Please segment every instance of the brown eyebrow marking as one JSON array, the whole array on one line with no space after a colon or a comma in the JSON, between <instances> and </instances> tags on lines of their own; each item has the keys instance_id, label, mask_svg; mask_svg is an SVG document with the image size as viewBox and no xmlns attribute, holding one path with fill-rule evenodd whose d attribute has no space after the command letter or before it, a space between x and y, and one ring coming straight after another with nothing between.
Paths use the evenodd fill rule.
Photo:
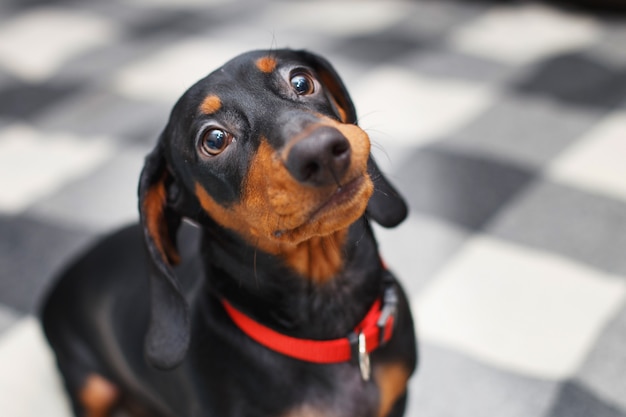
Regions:
<instances>
[{"instance_id":1,"label":"brown eyebrow marking","mask_svg":"<svg viewBox=\"0 0 626 417\"><path fill-rule=\"evenodd\" d=\"M277 62L275 59L269 56L259 58L256 62L256 67L262 72L266 73L270 73L276 68Z\"/></svg>"},{"instance_id":2,"label":"brown eyebrow marking","mask_svg":"<svg viewBox=\"0 0 626 417\"><path fill-rule=\"evenodd\" d=\"M221 101L219 97L215 95L209 95L201 102L200 109L203 113L208 115L213 114L220 109L222 105Z\"/></svg>"}]
</instances>

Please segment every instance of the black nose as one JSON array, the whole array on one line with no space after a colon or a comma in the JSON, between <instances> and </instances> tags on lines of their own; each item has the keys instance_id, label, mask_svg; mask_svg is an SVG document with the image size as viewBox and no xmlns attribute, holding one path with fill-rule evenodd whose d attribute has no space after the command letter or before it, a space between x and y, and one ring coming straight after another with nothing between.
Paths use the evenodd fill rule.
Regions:
<instances>
[{"instance_id":1,"label":"black nose","mask_svg":"<svg viewBox=\"0 0 626 417\"><path fill-rule=\"evenodd\" d=\"M316 129L310 134L293 145L287 157L286 165L292 176L301 183L317 186L321 186L333 184L340 184L340 180L346 172L350 164L350 144L343 134L334 128L325 126Z\"/></svg>"}]
</instances>

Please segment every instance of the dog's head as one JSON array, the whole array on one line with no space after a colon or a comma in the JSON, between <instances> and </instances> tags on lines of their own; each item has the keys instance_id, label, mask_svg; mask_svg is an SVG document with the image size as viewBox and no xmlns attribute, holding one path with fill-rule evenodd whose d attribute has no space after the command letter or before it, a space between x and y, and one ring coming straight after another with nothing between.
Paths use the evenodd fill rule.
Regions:
<instances>
[{"instance_id":1,"label":"dog's head","mask_svg":"<svg viewBox=\"0 0 626 417\"><path fill-rule=\"evenodd\" d=\"M238 56L191 87L178 101L154 151L147 157L139 185L140 212L151 262L151 322L146 341L146 353L151 362L160 368L171 368L183 359L189 340L189 327L187 307L171 267L178 259L175 243L175 234L182 217L187 217L201 224L208 221L236 234L245 242L269 253L282 255L308 240L341 233L364 214L387 228L404 220L407 209L403 200L381 174L370 156L370 143L367 134L356 125L356 112L344 85L330 64L321 57L304 51L275 50L251 52Z\"/></svg>"}]
</instances>

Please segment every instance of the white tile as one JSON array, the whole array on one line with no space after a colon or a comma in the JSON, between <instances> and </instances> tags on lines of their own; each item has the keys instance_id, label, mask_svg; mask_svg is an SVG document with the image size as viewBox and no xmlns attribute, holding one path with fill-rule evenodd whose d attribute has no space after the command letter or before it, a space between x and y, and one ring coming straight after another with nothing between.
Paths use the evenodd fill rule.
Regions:
<instances>
[{"instance_id":1,"label":"white tile","mask_svg":"<svg viewBox=\"0 0 626 417\"><path fill-rule=\"evenodd\" d=\"M599 124L555 161L551 164L548 175L555 180L593 191L597 191L626 200L626 112L622 111L612 114Z\"/></svg>"},{"instance_id":2,"label":"white tile","mask_svg":"<svg viewBox=\"0 0 626 417\"><path fill-rule=\"evenodd\" d=\"M18 320L19 314L7 306L0 304L0 334L12 325Z\"/></svg>"},{"instance_id":3,"label":"white tile","mask_svg":"<svg viewBox=\"0 0 626 417\"><path fill-rule=\"evenodd\" d=\"M390 269L402 283L406 292L411 297L418 294L446 263L455 251L461 247L463 242L467 237L466 232L445 221L411 212L404 222L392 229L385 229L373 223L376 237L379 244L381 255Z\"/></svg>"},{"instance_id":4,"label":"white tile","mask_svg":"<svg viewBox=\"0 0 626 417\"><path fill-rule=\"evenodd\" d=\"M393 1L379 2L370 0L368 1L360 1L356 4L352 2L324 2L323 7L317 2L277 2L268 4L266 11L259 16L257 22L268 28L284 30L295 29L299 31L308 31L320 33L326 36L352 36L375 32L391 26L406 16L406 12L410 9L412 5L402 2Z\"/></svg>"},{"instance_id":5,"label":"white tile","mask_svg":"<svg viewBox=\"0 0 626 417\"><path fill-rule=\"evenodd\" d=\"M21 125L14 125L0 131L0 207L0 211L11 213L19 212L38 199L53 192L67 181L87 173L109 158L113 152L112 144L104 138L84 140L70 135L49 134Z\"/></svg>"},{"instance_id":6,"label":"white tile","mask_svg":"<svg viewBox=\"0 0 626 417\"><path fill-rule=\"evenodd\" d=\"M395 142L391 143L384 140L381 140L374 134L370 135L371 147L371 153L382 173L388 176L392 183L398 186L400 181L406 180L400 176L395 175L396 172L402 168L405 164L410 163L410 158L415 153L415 149L410 146L403 146Z\"/></svg>"},{"instance_id":7,"label":"white tile","mask_svg":"<svg viewBox=\"0 0 626 417\"><path fill-rule=\"evenodd\" d=\"M37 319L30 317L22 320L0 337L0 393L0 415L15 417L68 417L72 415L69 404L62 387L60 376L57 371L52 353L45 340Z\"/></svg>"},{"instance_id":8,"label":"white tile","mask_svg":"<svg viewBox=\"0 0 626 417\"><path fill-rule=\"evenodd\" d=\"M179 0L175 1L167 0L122 0L122 2L131 5L150 8L176 9L193 7L194 8L205 8L208 6L213 6L232 2L232 0Z\"/></svg>"},{"instance_id":9,"label":"white tile","mask_svg":"<svg viewBox=\"0 0 626 417\"><path fill-rule=\"evenodd\" d=\"M129 66L116 75L112 87L119 93L128 97L137 99L158 100L169 103L173 103L194 83L239 54L247 51L250 47L243 43L228 42L213 40L206 38L189 38L150 56Z\"/></svg>"},{"instance_id":10,"label":"white tile","mask_svg":"<svg viewBox=\"0 0 626 417\"><path fill-rule=\"evenodd\" d=\"M463 52L487 57L495 60L515 64L525 64L555 54L589 45L599 38L601 32L598 26L590 16L574 14L537 4L529 4L500 6L490 9L485 15L456 32L450 39L451 44Z\"/></svg>"},{"instance_id":11,"label":"white tile","mask_svg":"<svg viewBox=\"0 0 626 417\"><path fill-rule=\"evenodd\" d=\"M0 66L9 71L14 75L27 81L42 81L52 74L69 59L87 50L112 41L117 36L115 27L111 22L97 16L69 9L43 7L28 10L0 26Z\"/></svg>"},{"instance_id":12,"label":"white tile","mask_svg":"<svg viewBox=\"0 0 626 417\"><path fill-rule=\"evenodd\" d=\"M88 178L64 187L63 191L49 197L28 209L27 214L36 214L36 218L50 220L56 224L63 224L75 228L106 232L122 225L138 219L137 188L140 172L143 166L144 158L147 153L144 149L126 148L124 152L108 160L106 164L90 174Z\"/></svg>"},{"instance_id":13,"label":"white tile","mask_svg":"<svg viewBox=\"0 0 626 417\"><path fill-rule=\"evenodd\" d=\"M357 82L352 90L352 97L356 104L359 117L359 124L374 137L378 138L381 145L396 142L405 145L418 145L438 139L447 133L453 132L485 110L493 102L493 92L483 86L467 82L424 78L412 72L392 67L383 67L374 71Z\"/></svg>"},{"instance_id":14,"label":"white tile","mask_svg":"<svg viewBox=\"0 0 626 417\"><path fill-rule=\"evenodd\" d=\"M570 376L578 369L602 328L625 300L626 290L623 277L618 278L606 275L568 260L485 237L478 237L471 241L415 301L419 333L424 340L457 350L497 367L534 377L559 379Z\"/></svg>"}]
</instances>

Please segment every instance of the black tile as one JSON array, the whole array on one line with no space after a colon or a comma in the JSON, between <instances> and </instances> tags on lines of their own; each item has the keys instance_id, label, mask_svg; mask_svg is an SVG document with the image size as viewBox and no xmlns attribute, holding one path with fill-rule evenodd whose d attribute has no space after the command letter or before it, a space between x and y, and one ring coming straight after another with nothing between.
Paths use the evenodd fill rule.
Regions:
<instances>
[{"instance_id":1,"label":"black tile","mask_svg":"<svg viewBox=\"0 0 626 417\"><path fill-rule=\"evenodd\" d=\"M407 160L397 175L407 185L404 189L411 209L444 219L470 229L479 229L515 195L535 178L531 172L514 166L500 163L483 157L458 154L442 148L430 147L421 150Z\"/></svg>"},{"instance_id":2,"label":"black tile","mask_svg":"<svg viewBox=\"0 0 626 417\"><path fill-rule=\"evenodd\" d=\"M369 64L378 64L394 60L423 47L425 44L415 36L405 33L383 32L349 37L337 42L334 49L338 53L342 54L345 57Z\"/></svg>"},{"instance_id":3,"label":"black tile","mask_svg":"<svg viewBox=\"0 0 626 417\"><path fill-rule=\"evenodd\" d=\"M214 22L201 16L197 12L190 10L174 10L166 13L158 12L149 9L143 11L143 18L130 26L129 31L133 38L148 38L156 36L161 36L165 33L181 33L179 34L193 33L202 27L200 23L200 19L204 20L204 27L218 24L218 21Z\"/></svg>"},{"instance_id":4,"label":"black tile","mask_svg":"<svg viewBox=\"0 0 626 417\"><path fill-rule=\"evenodd\" d=\"M104 135L124 145L137 144L153 144L166 123L172 104L165 104L158 101L138 100L125 97L105 89L98 89L74 96L42 113L33 124L41 130L56 132L72 132L83 138Z\"/></svg>"},{"instance_id":5,"label":"black tile","mask_svg":"<svg viewBox=\"0 0 626 417\"><path fill-rule=\"evenodd\" d=\"M33 8L38 7L63 6L71 5L77 3L77 0L12 0L12 5L16 10Z\"/></svg>"},{"instance_id":6,"label":"black tile","mask_svg":"<svg viewBox=\"0 0 626 417\"><path fill-rule=\"evenodd\" d=\"M469 54L465 54L458 51L436 48L432 48L412 55L409 55L404 59L399 60L398 64L404 65L409 69L428 76L446 80L452 79L491 84L505 83L512 79L516 76L519 69L513 66L490 59Z\"/></svg>"},{"instance_id":7,"label":"black tile","mask_svg":"<svg viewBox=\"0 0 626 417\"><path fill-rule=\"evenodd\" d=\"M77 93L82 87L78 84L74 83L70 84L54 83L31 84L19 82L15 82L0 88L0 117L8 117L22 119L29 119L34 117L47 108Z\"/></svg>"},{"instance_id":8,"label":"black tile","mask_svg":"<svg viewBox=\"0 0 626 417\"><path fill-rule=\"evenodd\" d=\"M259 1L247 3L231 2L219 3L201 8L151 8L140 5L126 4L121 8L119 4L103 2L93 6L112 19L124 24L127 38L134 41L160 38L164 36L173 38L216 31L219 37L219 30L232 27L233 23L251 19L263 12L264 2Z\"/></svg>"},{"instance_id":9,"label":"black tile","mask_svg":"<svg viewBox=\"0 0 626 417\"><path fill-rule=\"evenodd\" d=\"M610 399L626 411L626 377L626 349L624 349L624 335L626 335L626 305L623 306L603 328L588 356L584 364L577 373L577 379L589 387L600 393L603 398Z\"/></svg>"},{"instance_id":10,"label":"black tile","mask_svg":"<svg viewBox=\"0 0 626 417\"><path fill-rule=\"evenodd\" d=\"M34 312L49 282L61 266L71 257L85 246L92 236L85 232L65 229L28 218L20 217L14 218L6 216L0 216L0 278L0 302L22 312Z\"/></svg>"},{"instance_id":11,"label":"black tile","mask_svg":"<svg viewBox=\"0 0 626 417\"><path fill-rule=\"evenodd\" d=\"M610 108L616 106L626 98L626 72L616 69L604 64L597 60L578 53L572 53L551 58L540 64L531 76L517 84L516 89L523 93L535 94L552 98L570 105L575 105L605 108Z\"/></svg>"},{"instance_id":12,"label":"black tile","mask_svg":"<svg viewBox=\"0 0 626 417\"><path fill-rule=\"evenodd\" d=\"M448 146L472 152L485 154L494 159L508 160L523 165L539 169L545 167L566 149L578 140L600 121L606 112L602 111L588 111L591 109L566 105L556 105L553 101L535 96L511 94L499 97L486 109L462 128L444 138Z\"/></svg>"},{"instance_id":13,"label":"black tile","mask_svg":"<svg viewBox=\"0 0 626 417\"><path fill-rule=\"evenodd\" d=\"M544 180L535 182L525 192L523 198L520 198L486 228L488 233L499 238L516 242L545 251L558 254L574 260L579 263L585 263L597 269L622 276L626 275L626 205L623 200L556 182Z\"/></svg>"},{"instance_id":14,"label":"black tile","mask_svg":"<svg viewBox=\"0 0 626 417\"><path fill-rule=\"evenodd\" d=\"M564 383L551 411L548 415L550 417L625 417L626 414L613 405L606 402L582 386L573 381Z\"/></svg>"}]
</instances>

